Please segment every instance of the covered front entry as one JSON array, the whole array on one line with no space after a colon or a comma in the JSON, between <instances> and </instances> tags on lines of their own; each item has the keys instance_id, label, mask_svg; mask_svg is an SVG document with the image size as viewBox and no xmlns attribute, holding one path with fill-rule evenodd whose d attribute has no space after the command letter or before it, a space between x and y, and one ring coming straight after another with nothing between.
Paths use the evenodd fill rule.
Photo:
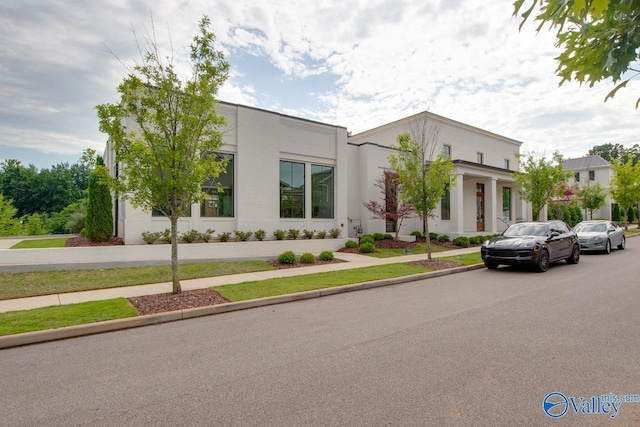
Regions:
<instances>
[{"instance_id":1,"label":"covered front entry","mask_svg":"<svg viewBox=\"0 0 640 427\"><path fill-rule=\"evenodd\" d=\"M481 232L485 230L484 218L485 199L484 188L484 184L477 183L476 186L476 231Z\"/></svg>"}]
</instances>

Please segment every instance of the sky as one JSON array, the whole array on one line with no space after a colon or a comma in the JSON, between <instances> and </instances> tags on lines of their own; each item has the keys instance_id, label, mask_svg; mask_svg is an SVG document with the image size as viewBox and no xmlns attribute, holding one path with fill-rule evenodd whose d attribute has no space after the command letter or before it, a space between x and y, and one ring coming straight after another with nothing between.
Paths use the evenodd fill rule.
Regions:
<instances>
[{"instance_id":1,"label":"sky","mask_svg":"<svg viewBox=\"0 0 640 427\"><path fill-rule=\"evenodd\" d=\"M195 0L23 0L0 2L0 161L13 158L41 169L63 162L76 163L87 147L103 152L107 136L99 131L95 105L118 102L117 86L140 55L135 40L143 41L154 25L157 41L165 53L185 57L202 15L210 16L217 46L230 65L229 79L218 93L218 99L345 127L354 134L426 110L524 143L520 151L549 156L557 149L567 158L584 156L595 144L618 143L628 147L639 142L638 127L640 112L634 106L640 94L640 78L635 80L605 103L606 94L615 86L609 80L590 87L573 82L558 83L554 33L544 30L538 33L532 22L519 29L520 19L513 16L513 1L443 0Z\"/></svg>"}]
</instances>

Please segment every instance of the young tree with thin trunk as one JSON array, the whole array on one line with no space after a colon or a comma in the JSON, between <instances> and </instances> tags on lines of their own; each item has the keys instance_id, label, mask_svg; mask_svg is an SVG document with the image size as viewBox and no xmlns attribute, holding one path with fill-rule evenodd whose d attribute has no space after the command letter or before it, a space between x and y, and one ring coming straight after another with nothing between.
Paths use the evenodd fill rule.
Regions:
<instances>
[{"instance_id":1,"label":"young tree with thin trunk","mask_svg":"<svg viewBox=\"0 0 640 427\"><path fill-rule=\"evenodd\" d=\"M441 200L446 187L450 184L453 165L451 159L442 152L442 144L439 139L439 126L429 120L426 112L422 119L416 119L409 124L411 133L403 133L397 137L397 143L390 147L398 152L388 157L390 165L397 174L403 190L401 194L402 199L412 206L424 221L428 260L432 260L429 233L429 226L428 219Z\"/></svg>"},{"instance_id":2,"label":"young tree with thin trunk","mask_svg":"<svg viewBox=\"0 0 640 427\"><path fill-rule=\"evenodd\" d=\"M395 231L395 240L397 240L398 236L403 220L412 216L414 212L414 208L401 198L402 186L397 173L391 170L385 170L382 175L376 179L375 184L380 189L384 199L384 203L374 200L369 201L364 203L364 206L377 218L393 222Z\"/></svg>"},{"instance_id":3,"label":"young tree with thin trunk","mask_svg":"<svg viewBox=\"0 0 640 427\"><path fill-rule=\"evenodd\" d=\"M622 209L624 217L623 218L625 229L628 229L628 210L640 202L640 163L633 165L633 160L629 159L625 164L615 160L612 164L615 174L610 183L610 192L615 201Z\"/></svg>"},{"instance_id":4,"label":"young tree with thin trunk","mask_svg":"<svg viewBox=\"0 0 640 427\"><path fill-rule=\"evenodd\" d=\"M581 206L589 212L589 218L593 221L593 212L606 204L606 192L600 183L591 184L587 183L588 184L579 189L577 195Z\"/></svg>"},{"instance_id":5,"label":"young tree with thin trunk","mask_svg":"<svg viewBox=\"0 0 640 427\"><path fill-rule=\"evenodd\" d=\"M178 74L173 53L166 57L161 54L153 31L146 39L145 51L138 45L143 61L129 70L129 74L118 87L120 103L97 105L101 131L109 135L119 167L119 177L110 181L111 188L135 207L140 207L149 212L156 209L169 219L171 234L171 257L173 292L181 293L178 270L177 224L180 217L188 215L192 204L203 201L206 195L200 188L205 179L218 177L226 166L226 161L217 160L214 153L223 145L221 128L225 123L224 117L216 115L216 93L227 78L229 65L214 45L215 37L209 29L211 20L204 15L199 24L199 33L193 39L186 62L190 65L191 74L183 79ZM126 121L133 121L138 129L124 126Z\"/></svg>"}]
</instances>

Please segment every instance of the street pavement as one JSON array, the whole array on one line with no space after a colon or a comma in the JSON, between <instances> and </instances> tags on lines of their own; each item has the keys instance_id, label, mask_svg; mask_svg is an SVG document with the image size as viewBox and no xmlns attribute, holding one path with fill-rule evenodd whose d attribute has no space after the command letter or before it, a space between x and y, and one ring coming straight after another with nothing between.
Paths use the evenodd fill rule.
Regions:
<instances>
[{"instance_id":1,"label":"street pavement","mask_svg":"<svg viewBox=\"0 0 640 427\"><path fill-rule=\"evenodd\" d=\"M636 352L640 347L639 272L640 239L629 239L627 249L607 255L582 255L579 265L554 264L545 274L505 267L493 270L482 269L379 288L98 335L1 350L0 424L8 426L67 426L212 425L235 426L491 426L633 426L640 425L640 402L622 403L615 414L590 404L603 395L640 394L640 368ZM557 420L544 414L543 399L554 391L577 401L578 413L567 403L568 412Z\"/></svg>"}]
</instances>

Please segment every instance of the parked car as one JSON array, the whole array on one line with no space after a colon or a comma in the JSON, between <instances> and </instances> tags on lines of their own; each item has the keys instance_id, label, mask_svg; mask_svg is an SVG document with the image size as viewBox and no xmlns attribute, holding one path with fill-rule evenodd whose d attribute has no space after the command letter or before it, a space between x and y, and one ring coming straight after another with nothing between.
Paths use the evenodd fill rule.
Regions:
<instances>
[{"instance_id":1,"label":"parked car","mask_svg":"<svg viewBox=\"0 0 640 427\"><path fill-rule=\"evenodd\" d=\"M485 265L489 269L496 269L500 264L515 265L529 265L544 273L552 262L564 260L569 264L578 264L580 256L580 246L577 235L563 221L556 221L542 222L524 222L513 224L499 235L484 242L481 248L481 255Z\"/></svg>"},{"instance_id":2,"label":"parked car","mask_svg":"<svg viewBox=\"0 0 640 427\"><path fill-rule=\"evenodd\" d=\"M573 229L578 236L581 248L581 251L600 251L609 254L614 246L621 250L625 248L626 244L625 231L612 221L600 220L594 221L584 221L577 224Z\"/></svg>"}]
</instances>

